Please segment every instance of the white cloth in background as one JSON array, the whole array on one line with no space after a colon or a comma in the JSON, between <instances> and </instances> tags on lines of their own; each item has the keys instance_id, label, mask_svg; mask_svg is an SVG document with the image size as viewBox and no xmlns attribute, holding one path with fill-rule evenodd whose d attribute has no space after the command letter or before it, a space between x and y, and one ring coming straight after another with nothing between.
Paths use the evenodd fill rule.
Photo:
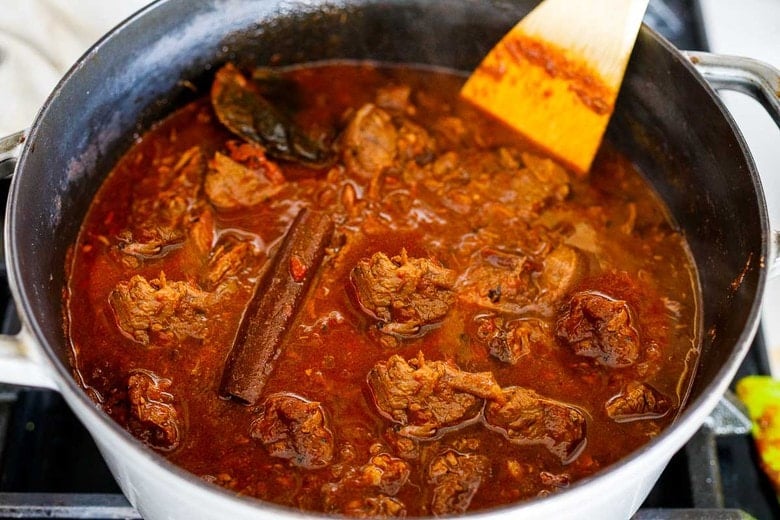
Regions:
<instances>
[{"instance_id":1,"label":"white cloth in background","mask_svg":"<svg viewBox=\"0 0 780 520\"><path fill-rule=\"evenodd\" d=\"M59 80L85 51L110 29L145 5L150 0L0 0L0 137L30 126L38 110Z\"/></svg>"}]
</instances>

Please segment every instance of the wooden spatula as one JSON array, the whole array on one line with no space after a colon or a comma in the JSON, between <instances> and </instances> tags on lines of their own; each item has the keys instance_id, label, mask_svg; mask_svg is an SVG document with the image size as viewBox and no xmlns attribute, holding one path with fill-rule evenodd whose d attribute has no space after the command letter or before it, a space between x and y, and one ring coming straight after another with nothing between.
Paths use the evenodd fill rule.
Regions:
<instances>
[{"instance_id":1,"label":"wooden spatula","mask_svg":"<svg viewBox=\"0 0 780 520\"><path fill-rule=\"evenodd\" d=\"M552 156L579 174L585 174L589 169L608 123L626 67L648 0L545 0L515 26L489 53L467 81L460 93L463 97L520 132Z\"/></svg>"}]
</instances>

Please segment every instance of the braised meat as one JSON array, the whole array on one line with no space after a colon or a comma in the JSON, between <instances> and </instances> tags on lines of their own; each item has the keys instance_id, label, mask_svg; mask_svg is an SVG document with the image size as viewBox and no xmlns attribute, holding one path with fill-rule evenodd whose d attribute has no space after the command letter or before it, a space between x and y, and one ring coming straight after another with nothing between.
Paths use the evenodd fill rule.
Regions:
<instances>
[{"instance_id":1,"label":"braised meat","mask_svg":"<svg viewBox=\"0 0 780 520\"><path fill-rule=\"evenodd\" d=\"M382 87L378 89L375 98L375 102L377 106L390 112L401 114L413 114L416 110L410 99L412 91L408 85L400 84L394 84Z\"/></svg>"},{"instance_id":2,"label":"braised meat","mask_svg":"<svg viewBox=\"0 0 780 520\"><path fill-rule=\"evenodd\" d=\"M408 119L403 119L398 127L397 151L399 159L403 162L428 163L433 159L436 146L435 141L424 128Z\"/></svg>"},{"instance_id":3,"label":"braised meat","mask_svg":"<svg viewBox=\"0 0 780 520\"><path fill-rule=\"evenodd\" d=\"M276 164L266 159L263 150L259 147L246 144L239 146L234 144L231 148L231 155L226 155L217 151L208 164L209 168L204 180L204 189L209 201L217 208L227 210L254 206L267 200L281 190L285 181L283 175Z\"/></svg>"},{"instance_id":4,"label":"braised meat","mask_svg":"<svg viewBox=\"0 0 780 520\"><path fill-rule=\"evenodd\" d=\"M398 355L391 356L387 362L378 362L368 374L368 384L377 407L382 415L401 425L399 432L403 436L422 439L435 437L441 430L476 419L482 409L483 399L502 399L501 391L491 373L470 373L461 371L455 364L442 361L426 362L421 352L417 358L408 362Z\"/></svg>"},{"instance_id":5,"label":"braised meat","mask_svg":"<svg viewBox=\"0 0 780 520\"><path fill-rule=\"evenodd\" d=\"M608 401L605 405L608 416L618 422L624 422L645 419L658 418L663 416L669 412L672 406L670 399L648 384L637 382L631 382L617 395Z\"/></svg>"},{"instance_id":6,"label":"braised meat","mask_svg":"<svg viewBox=\"0 0 780 520\"><path fill-rule=\"evenodd\" d=\"M362 466L349 469L343 477L337 482L324 485L322 491L326 512L343 514L360 517L405 517L405 506L395 497L408 480L411 468L407 462L383 452L379 452L371 456L368 462Z\"/></svg>"},{"instance_id":7,"label":"braised meat","mask_svg":"<svg viewBox=\"0 0 780 520\"><path fill-rule=\"evenodd\" d=\"M206 278L206 282L208 287L214 288L227 279L237 275L248 266L252 264L249 259L254 253L252 245L247 241L230 237L219 242L211 253L208 264L208 270Z\"/></svg>"},{"instance_id":8,"label":"braised meat","mask_svg":"<svg viewBox=\"0 0 780 520\"><path fill-rule=\"evenodd\" d=\"M513 365L518 363L522 357L531 353L536 345L543 345L551 340L544 321L533 318L527 318L508 320L501 316L488 315L478 317L477 339L488 347L490 354L499 360Z\"/></svg>"},{"instance_id":9,"label":"braised meat","mask_svg":"<svg viewBox=\"0 0 780 520\"><path fill-rule=\"evenodd\" d=\"M551 304L555 304L572 289L575 285L587 272L587 262L583 253L576 248L565 245L561 245L552 250L544 259L542 269L537 281L540 288L540 298Z\"/></svg>"},{"instance_id":10,"label":"braised meat","mask_svg":"<svg viewBox=\"0 0 780 520\"><path fill-rule=\"evenodd\" d=\"M427 475L430 483L434 485L431 502L431 513L437 516L461 514L467 511L472 499L477 492L483 479L490 475L490 460L481 455L466 454L450 449L448 449L441 454L435 457L428 466Z\"/></svg>"},{"instance_id":11,"label":"braised meat","mask_svg":"<svg viewBox=\"0 0 780 520\"><path fill-rule=\"evenodd\" d=\"M640 342L638 333L632 324L631 312L626 301L613 299L606 295L589 291L575 293L560 314L556 325L558 337L578 355L594 359L601 364L613 368L626 367L635 363L640 354Z\"/></svg>"},{"instance_id":12,"label":"braised meat","mask_svg":"<svg viewBox=\"0 0 780 520\"><path fill-rule=\"evenodd\" d=\"M474 255L471 264L458 283L458 296L465 301L486 308L515 313L521 313L533 304L538 294L538 289L531 274L536 270L536 264L526 256L515 252L506 252L491 248L485 248Z\"/></svg>"},{"instance_id":13,"label":"braised meat","mask_svg":"<svg viewBox=\"0 0 780 520\"><path fill-rule=\"evenodd\" d=\"M525 167L520 169L515 177L514 186L518 195L518 204L530 212L539 212L547 203L564 200L570 192L570 181L569 176L565 170L550 159L523 152L521 158Z\"/></svg>"},{"instance_id":14,"label":"braised meat","mask_svg":"<svg viewBox=\"0 0 780 520\"><path fill-rule=\"evenodd\" d=\"M334 450L334 441L323 410L320 403L309 401L297 395L285 393L275 393L266 398L259 416L251 425L251 437L260 441L271 456L290 460L293 465L309 469L320 468L328 465L332 461Z\"/></svg>"},{"instance_id":15,"label":"braised meat","mask_svg":"<svg viewBox=\"0 0 780 520\"><path fill-rule=\"evenodd\" d=\"M588 175L574 175L536 152L507 127L466 105L458 95L464 78L440 70L371 63L325 62L245 69L229 63L215 70L210 92L149 127L106 176L67 255L63 324L77 381L117 423L178 466L237 495L259 499L302 514L384 518L477 514L563 490L627 456L674 421L701 351L699 287L684 236L676 230L660 200L629 161L605 142ZM236 56L246 68L258 57Z\"/></svg>"},{"instance_id":16,"label":"braised meat","mask_svg":"<svg viewBox=\"0 0 780 520\"><path fill-rule=\"evenodd\" d=\"M380 251L369 258L361 259L351 272L350 276L358 302L362 309L380 322L378 326L382 333L400 336L413 336L419 334L422 326L438 322L446 315L454 299L453 291L456 275L453 271L443 267L433 260L424 258L409 258L405 250L399 255L390 258Z\"/></svg>"},{"instance_id":17,"label":"braised meat","mask_svg":"<svg viewBox=\"0 0 780 520\"><path fill-rule=\"evenodd\" d=\"M118 234L118 248L122 253L141 260L163 255L173 247L183 242L189 232L188 221L197 208L206 166L202 151L199 147L191 147L182 153L173 164L161 164L158 168L157 175L151 175L142 182L141 186L152 185L159 193L159 197L154 199L139 197L134 199L131 208L131 226ZM130 263L132 267L138 264Z\"/></svg>"},{"instance_id":18,"label":"braised meat","mask_svg":"<svg viewBox=\"0 0 780 520\"><path fill-rule=\"evenodd\" d=\"M385 111L372 104L366 104L357 111L344 133L342 139L344 165L361 178L368 179L377 175L387 168L394 164L397 152L398 133L389 114Z\"/></svg>"},{"instance_id":19,"label":"braised meat","mask_svg":"<svg viewBox=\"0 0 780 520\"><path fill-rule=\"evenodd\" d=\"M150 281L140 275L136 275L126 282L120 282L110 294L109 301L119 328L128 338L145 346L155 341L166 343L187 337L202 339L208 330L207 311L217 298L212 293L204 292L188 282L180 281L169 282L166 278L165 273L161 272L159 277Z\"/></svg>"},{"instance_id":20,"label":"braised meat","mask_svg":"<svg viewBox=\"0 0 780 520\"><path fill-rule=\"evenodd\" d=\"M544 446L564 463L571 461L585 440L586 430L586 419L582 412L572 406L553 400L544 398L532 390L520 387L508 387L503 389L505 400L501 402L488 402L485 411L485 419L488 426L500 432L511 442L519 444L540 444Z\"/></svg>"},{"instance_id":21,"label":"braised meat","mask_svg":"<svg viewBox=\"0 0 780 520\"><path fill-rule=\"evenodd\" d=\"M129 375L127 383L128 399L130 406L130 413L140 424L138 435L151 444L157 447L168 450L176 448L180 439L179 415L174 405L174 396L168 392L171 386L171 380L160 378L153 373L145 370L135 370Z\"/></svg>"}]
</instances>

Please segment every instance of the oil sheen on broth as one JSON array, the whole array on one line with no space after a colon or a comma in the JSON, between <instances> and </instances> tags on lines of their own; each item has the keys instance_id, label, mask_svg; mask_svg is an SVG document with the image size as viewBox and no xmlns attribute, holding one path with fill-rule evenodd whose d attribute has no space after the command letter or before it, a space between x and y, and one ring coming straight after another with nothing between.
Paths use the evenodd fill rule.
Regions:
<instances>
[{"instance_id":1,"label":"oil sheen on broth","mask_svg":"<svg viewBox=\"0 0 780 520\"><path fill-rule=\"evenodd\" d=\"M589 175L580 179L532 151L515 135L457 100L463 76L423 68L332 62L285 69L239 70L229 64L217 73L212 91L156 124L127 151L99 189L70 254L66 319L75 376L99 407L140 440L198 477L235 492L295 508L356 516L444 515L482 509L557 492L612 463L649 441L675 418L687 394L698 353L697 276L684 240L654 193L628 160L605 143Z\"/></svg>"}]
</instances>

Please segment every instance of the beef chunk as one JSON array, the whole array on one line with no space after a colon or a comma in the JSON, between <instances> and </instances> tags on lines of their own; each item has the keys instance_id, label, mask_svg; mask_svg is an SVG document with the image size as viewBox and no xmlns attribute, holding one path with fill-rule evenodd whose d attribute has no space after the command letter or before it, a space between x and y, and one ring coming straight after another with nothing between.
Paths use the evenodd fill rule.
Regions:
<instances>
[{"instance_id":1,"label":"beef chunk","mask_svg":"<svg viewBox=\"0 0 780 520\"><path fill-rule=\"evenodd\" d=\"M320 403L307 400L297 395L286 393L274 393L265 400L260 416L251 424L250 437L261 441L270 455L289 460L296 466L308 469L319 468L329 465L333 457L334 447L333 436L328 426L325 415Z\"/></svg>"},{"instance_id":2,"label":"beef chunk","mask_svg":"<svg viewBox=\"0 0 780 520\"><path fill-rule=\"evenodd\" d=\"M119 328L127 337L146 346L155 339L163 343L187 337L202 339L206 334L208 326L206 315L208 308L215 302L215 296L199 289L188 282L181 281L169 282L162 271L159 278L151 281L140 275L133 276L128 282L120 282L109 296L109 301Z\"/></svg>"},{"instance_id":3,"label":"beef chunk","mask_svg":"<svg viewBox=\"0 0 780 520\"><path fill-rule=\"evenodd\" d=\"M632 325L631 311L626 301L613 299L606 295L591 291L583 291L574 294L560 314L556 324L557 336L567 344L578 355L593 358L603 365L614 368L630 366L636 361L640 353L640 342L638 333Z\"/></svg>"},{"instance_id":4,"label":"beef chunk","mask_svg":"<svg viewBox=\"0 0 780 520\"><path fill-rule=\"evenodd\" d=\"M428 474L429 482L435 486L431 503L431 513L437 516L459 514L466 512L483 479L490 476L490 462L488 458L482 455L464 454L451 449L448 449L432 460L428 468Z\"/></svg>"},{"instance_id":5,"label":"beef chunk","mask_svg":"<svg viewBox=\"0 0 780 520\"><path fill-rule=\"evenodd\" d=\"M536 268L533 262L526 256L518 253L501 251L491 248L484 248L473 256L471 264L464 275L458 285L458 297L466 301L487 308L513 313L520 314L530 305L532 305L538 293L538 289L532 278L532 274Z\"/></svg>"},{"instance_id":6,"label":"beef chunk","mask_svg":"<svg viewBox=\"0 0 780 520\"><path fill-rule=\"evenodd\" d=\"M508 320L500 316L489 315L478 317L477 339L488 347L490 354L501 361L514 365L524 356L529 354L534 346L547 343L550 339L545 322L534 318L527 318Z\"/></svg>"},{"instance_id":7,"label":"beef chunk","mask_svg":"<svg viewBox=\"0 0 780 520\"><path fill-rule=\"evenodd\" d=\"M564 463L570 462L577 456L586 436L586 419L582 412L570 405L542 397L534 391L520 387L508 387L503 389L505 396L504 402L489 402L485 410L485 419L488 426L503 434L510 442L518 444L540 444L544 446Z\"/></svg>"},{"instance_id":8,"label":"beef chunk","mask_svg":"<svg viewBox=\"0 0 780 520\"><path fill-rule=\"evenodd\" d=\"M372 487L387 495L396 495L400 489L408 480L410 473L410 467L408 463L401 459L392 456L386 453L378 453L370 458L368 463L349 472L341 481L354 488L363 488Z\"/></svg>"},{"instance_id":9,"label":"beef chunk","mask_svg":"<svg viewBox=\"0 0 780 520\"><path fill-rule=\"evenodd\" d=\"M344 514L348 516L369 517L405 517L405 506L394 497L407 482L410 474L409 463L385 453L374 453L366 464L359 467L351 467L338 482L325 484L322 489L325 512Z\"/></svg>"},{"instance_id":10,"label":"beef chunk","mask_svg":"<svg viewBox=\"0 0 780 520\"><path fill-rule=\"evenodd\" d=\"M131 427L136 435L146 442L156 447L169 450L177 447L180 439L179 417L175 407L173 395L167 392L171 385L171 380L160 378L151 372L144 370L134 370L128 378L128 396L131 416L140 423L138 428Z\"/></svg>"},{"instance_id":11,"label":"beef chunk","mask_svg":"<svg viewBox=\"0 0 780 520\"><path fill-rule=\"evenodd\" d=\"M184 234L182 229L154 227L134 233L130 230L126 230L122 232L117 236L119 243L118 247L121 252L127 255L138 258L152 258L164 255L167 249L173 246L180 244L184 238Z\"/></svg>"},{"instance_id":12,"label":"beef chunk","mask_svg":"<svg viewBox=\"0 0 780 520\"><path fill-rule=\"evenodd\" d=\"M556 302L568 293L587 271L587 263L583 253L579 249L565 245L561 245L552 250L544 259L543 268L537 280L541 293L539 297L552 304Z\"/></svg>"},{"instance_id":13,"label":"beef chunk","mask_svg":"<svg viewBox=\"0 0 780 520\"><path fill-rule=\"evenodd\" d=\"M420 164L428 163L433 159L436 142L423 127L415 123L406 116L414 114L415 108L409 101L409 87L388 87L377 91L377 104L367 104L358 109L352 118L341 139L343 161L349 171L364 180L370 180L389 168L403 169L403 166L411 161Z\"/></svg>"},{"instance_id":14,"label":"beef chunk","mask_svg":"<svg viewBox=\"0 0 780 520\"><path fill-rule=\"evenodd\" d=\"M518 197L517 204L531 215L537 213L544 209L550 202L563 200L568 196L570 189L570 180L565 170L549 159L522 152L521 157L525 167L516 172L512 184Z\"/></svg>"},{"instance_id":15,"label":"beef chunk","mask_svg":"<svg viewBox=\"0 0 780 520\"><path fill-rule=\"evenodd\" d=\"M376 105L383 109L398 113L413 113L415 109L410 101L411 89L408 85L399 85L388 85L378 89L375 99Z\"/></svg>"},{"instance_id":16,"label":"beef chunk","mask_svg":"<svg viewBox=\"0 0 780 520\"><path fill-rule=\"evenodd\" d=\"M380 108L372 104L366 104L357 111L342 136L343 160L348 169L363 179L367 180L377 175L394 163L396 157L398 133L389 114Z\"/></svg>"},{"instance_id":17,"label":"beef chunk","mask_svg":"<svg viewBox=\"0 0 780 520\"><path fill-rule=\"evenodd\" d=\"M631 382L617 395L608 401L605 405L608 416L616 422L626 422L643 419L653 419L661 417L668 413L672 405L670 399L648 384L637 382Z\"/></svg>"},{"instance_id":18,"label":"beef chunk","mask_svg":"<svg viewBox=\"0 0 780 520\"><path fill-rule=\"evenodd\" d=\"M183 218L196 202L201 191L203 176L205 172L205 161L201 149L196 146L187 150L178 157L173 165L162 164L159 168L156 176L152 175L142 181L138 189L153 189L160 193L158 197L140 197L134 201L131 209L133 223L142 228L158 227L163 228L177 228ZM154 185L147 187L147 182Z\"/></svg>"},{"instance_id":19,"label":"beef chunk","mask_svg":"<svg viewBox=\"0 0 780 520\"><path fill-rule=\"evenodd\" d=\"M398 431L400 435L413 438L433 438L440 430L458 425L476 418L480 413L484 399L504 399L492 373L470 373L462 371L452 363L441 361L426 362L421 352L417 358L406 362L402 357L394 355L385 362L378 362L367 376L368 384L377 407L382 415L401 425Z\"/></svg>"},{"instance_id":20,"label":"beef chunk","mask_svg":"<svg viewBox=\"0 0 780 520\"><path fill-rule=\"evenodd\" d=\"M392 427L387 429L384 435L384 438L394 453L403 459L408 460L419 460L421 453L421 444L419 440L403 436L399 434L396 427Z\"/></svg>"},{"instance_id":21,"label":"beef chunk","mask_svg":"<svg viewBox=\"0 0 780 520\"><path fill-rule=\"evenodd\" d=\"M185 244L186 252L185 257L198 261L206 258L211 250L215 232L215 226L213 210L208 205L204 205L204 208L198 213L193 213L188 221L188 235L187 244Z\"/></svg>"},{"instance_id":22,"label":"beef chunk","mask_svg":"<svg viewBox=\"0 0 780 520\"><path fill-rule=\"evenodd\" d=\"M209 163L209 167L204 184L206 194L210 202L219 209L234 209L242 207L250 207L262 203L280 191L285 181L280 169L277 165L266 158L262 148L255 145L246 144L240 145L229 143L231 154L227 155L217 152Z\"/></svg>"},{"instance_id":23,"label":"beef chunk","mask_svg":"<svg viewBox=\"0 0 780 520\"><path fill-rule=\"evenodd\" d=\"M205 171L205 161L199 147L192 147L183 153L172 166L161 165L156 176L151 175L141 183L139 190L153 190L160 195L156 197L140 197L131 206L131 227L118 235L118 248L122 253L138 259L162 256L174 246L181 244L187 236L187 226L188 218L197 207L197 201L201 190L203 175Z\"/></svg>"},{"instance_id":24,"label":"beef chunk","mask_svg":"<svg viewBox=\"0 0 780 520\"><path fill-rule=\"evenodd\" d=\"M398 139L396 144L398 156L402 161L414 161L418 163L427 163L433 160L436 147L435 141L425 129L418 125L407 119L402 119L398 127Z\"/></svg>"},{"instance_id":25,"label":"beef chunk","mask_svg":"<svg viewBox=\"0 0 780 520\"><path fill-rule=\"evenodd\" d=\"M247 267L252 257L255 253L253 249L252 244L245 240L241 240L228 238L219 242L211 253L209 260L206 281L208 287L215 287L227 279L236 276Z\"/></svg>"},{"instance_id":26,"label":"beef chunk","mask_svg":"<svg viewBox=\"0 0 780 520\"><path fill-rule=\"evenodd\" d=\"M462 118L451 116L443 116L436 120L433 127L433 131L437 142L440 146L448 148L462 148L464 144L471 136L468 127Z\"/></svg>"},{"instance_id":27,"label":"beef chunk","mask_svg":"<svg viewBox=\"0 0 780 520\"><path fill-rule=\"evenodd\" d=\"M375 254L370 258L361 259L349 274L359 304L366 313L379 320L382 333L400 336L413 336L419 333L422 326L438 322L446 315L454 298L452 290L456 279L454 271L445 268L433 260L422 258L409 258L403 249L401 254L391 258L380 252Z\"/></svg>"}]
</instances>

